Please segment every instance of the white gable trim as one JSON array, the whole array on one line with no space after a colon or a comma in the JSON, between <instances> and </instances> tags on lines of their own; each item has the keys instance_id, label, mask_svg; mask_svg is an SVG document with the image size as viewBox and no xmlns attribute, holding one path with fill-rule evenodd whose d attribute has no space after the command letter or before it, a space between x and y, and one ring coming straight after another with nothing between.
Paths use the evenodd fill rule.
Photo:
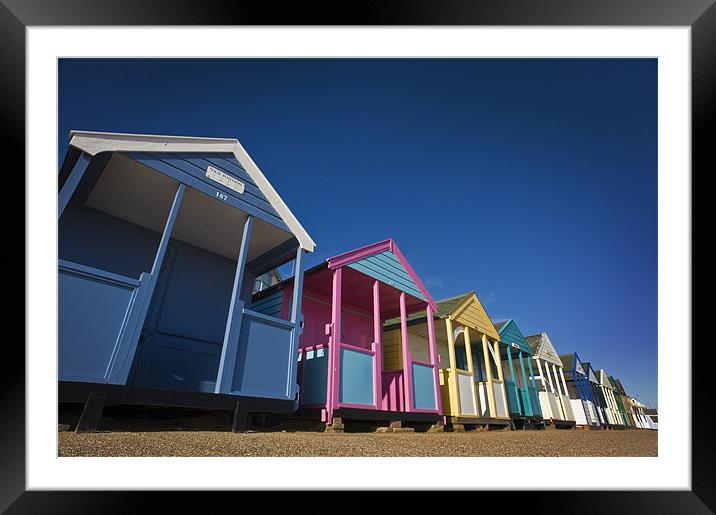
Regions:
<instances>
[{"instance_id":1,"label":"white gable trim","mask_svg":"<svg viewBox=\"0 0 716 515\"><path fill-rule=\"evenodd\" d=\"M316 244L272 186L246 151L236 139L151 135L78 131L70 131L70 145L79 149L91 155L106 151L167 152L215 152L232 153L261 190L282 219L296 237L301 247L308 252L313 252Z\"/></svg>"}]
</instances>

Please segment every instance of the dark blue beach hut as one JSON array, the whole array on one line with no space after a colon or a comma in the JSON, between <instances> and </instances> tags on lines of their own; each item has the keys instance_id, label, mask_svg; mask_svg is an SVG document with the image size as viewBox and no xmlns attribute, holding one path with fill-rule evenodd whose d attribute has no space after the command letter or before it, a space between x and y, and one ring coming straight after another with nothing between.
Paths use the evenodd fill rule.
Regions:
<instances>
[{"instance_id":1,"label":"dark blue beach hut","mask_svg":"<svg viewBox=\"0 0 716 515\"><path fill-rule=\"evenodd\" d=\"M101 413L102 404L147 404L235 408L239 428L247 412L287 412L296 409L298 341L302 327L301 300L304 254L314 250L314 242L237 140L73 131L59 176L58 235L59 371L60 402L88 402L77 429L93 427L92 412ZM252 310L251 301L255 279L294 259L295 287L288 320Z\"/></svg>"},{"instance_id":2,"label":"dark blue beach hut","mask_svg":"<svg viewBox=\"0 0 716 515\"><path fill-rule=\"evenodd\" d=\"M600 422L597 412L598 407L595 401L587 370L586 370L577 353L562 354L559 356L563 364L563 370L567 388L575 417L575 421L577 426L593 429L600 429Z\"/></svg>"}]
</instances>

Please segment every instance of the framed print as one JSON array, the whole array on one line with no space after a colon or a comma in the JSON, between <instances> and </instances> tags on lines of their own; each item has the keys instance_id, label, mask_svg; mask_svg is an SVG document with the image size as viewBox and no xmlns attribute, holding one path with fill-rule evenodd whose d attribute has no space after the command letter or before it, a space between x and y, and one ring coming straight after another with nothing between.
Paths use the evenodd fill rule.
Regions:
<instances>
[{"instance_id":1,"label":"framed print","mask_svg":"<svg viewBox=\"0 0 716 515\"><path fill-rule=\"evenodd\" d=\"M7 278L25 277L25 346L6 345L0 506L10 513L99 511L126 512L159 490L479 490L504 503L504 490L515 490L514 507L545 503L559 490L561 512L579 504L589 514L628 504L632 512L675 511L711 513L715 508L707 337L697 334L712 310L692 294L714 285L712 238L694 238L695 227L710 228L710 215L693 210L708 192L692 172L714 164L708 130L714 123L716 9L711 1L669 2L449 2L361 3L350 18L318 5L271 12L246 3L151 2L144 6L107 3L1 0L5 155L19 157L5 172L23 186L6 189L5 217L19 237L6 250ZM22 198L26 224L14 223Z\"/></svg>"}]
</instances>

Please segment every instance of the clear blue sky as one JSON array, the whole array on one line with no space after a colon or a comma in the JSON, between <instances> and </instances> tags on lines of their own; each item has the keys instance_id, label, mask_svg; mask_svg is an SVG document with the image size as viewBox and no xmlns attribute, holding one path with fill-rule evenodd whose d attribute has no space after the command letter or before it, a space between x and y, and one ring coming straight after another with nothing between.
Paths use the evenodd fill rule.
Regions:
<instances>
[{"instance_id":1,"label":"clear blue sky","mask_svg":"<svg viewBox=\"0 0 716 515\"><path fill-rule=\"evenodd\" d=\"M345 59L63 60L59 64L59 160L65 153L69 129L238 138L317 243L316 253L308 258L308 267L334 254L390 237L395 239L436 300L475 289L494 321L514 317L525 334L547 331L559 353L573 352L622 380L628 392L653 405L657 405L657 61L644 59L473 59L357 60Z\"/></svg>"}]
</instances>

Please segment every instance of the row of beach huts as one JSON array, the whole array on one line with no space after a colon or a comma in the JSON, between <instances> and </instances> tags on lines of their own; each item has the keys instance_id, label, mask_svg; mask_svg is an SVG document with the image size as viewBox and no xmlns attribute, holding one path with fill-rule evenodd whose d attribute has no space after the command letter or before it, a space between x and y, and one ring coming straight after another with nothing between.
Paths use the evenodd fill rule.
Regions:
<instances>
[{"instance_id":1,"label":"row of beach huts","mask_svg":"<svg viewBox=\"0 0 716 515\"><path fill-rule=\"evenodd\" d=\"M515 320L492 321L474 290L436 302L393 240L389 239L340 254L304 271L305 256L317 246L237 140L73 131L58 179L58 252L59 402L84 404L76 431L94 431L104 406L125 404L234 410L234 431L245 430L250 414L273 414L319 421L335 431L348 421L438 428L624 428L657 429L645 406L625 390L621 381L572 352L560 354L546 332L524 336ZM282 281L276 270L292 261L293 276Z\"/></svg>"}]
</instances>

